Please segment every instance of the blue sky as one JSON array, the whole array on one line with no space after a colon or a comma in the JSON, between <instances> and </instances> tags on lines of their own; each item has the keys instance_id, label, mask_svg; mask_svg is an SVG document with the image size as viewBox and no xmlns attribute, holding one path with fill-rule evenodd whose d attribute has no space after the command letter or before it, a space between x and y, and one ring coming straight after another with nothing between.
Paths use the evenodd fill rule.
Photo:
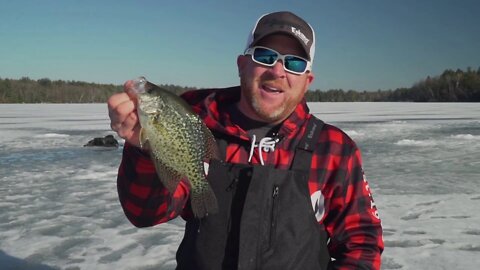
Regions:
<instances>
[{"instance_id":1,"label":"blue sky","mask_svg":"<svg viewBox=\"0 0 480 270\"><path fill-rule=\"evenodd\" d=\"M35 79L44 78L120 84L129 79L142 75L154 83L204 87L225 87L239 84L235 58L243 52L248 33L259 16L270 11L290 10L307 20L316 30L316 54L313 69L316 76L311 89L327 90L335 88L362 90L392 89L410 86L426 77L439 75L443 70L472 67L476 70L480 65L480 1L472 0L349 0L327 1L315 0L293 1L274 0L270 1L214 1L210 0L140 1L65 0L61 1L46 0L40 1L0 0L0 77L16 79L25 76Z\"/></svg>"}]
</instances>

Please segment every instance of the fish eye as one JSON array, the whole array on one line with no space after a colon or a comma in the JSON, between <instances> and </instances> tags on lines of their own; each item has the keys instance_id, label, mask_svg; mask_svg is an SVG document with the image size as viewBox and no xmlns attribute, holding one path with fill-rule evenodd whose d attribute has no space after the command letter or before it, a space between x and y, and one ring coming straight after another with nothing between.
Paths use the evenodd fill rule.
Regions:
<instances>
[{"instance_id":1,"label":"fish eye","mask_svg":"<svg viewBox=\"0 0 480 270\"><path fill-rule=\"evenodd\" d=\"M155 85L154 85L151 83L147 81L146 80L145 87L145 91L150 94L154 93L155 91L155 87L156 89Z\"/></svg>"}]
</instances>

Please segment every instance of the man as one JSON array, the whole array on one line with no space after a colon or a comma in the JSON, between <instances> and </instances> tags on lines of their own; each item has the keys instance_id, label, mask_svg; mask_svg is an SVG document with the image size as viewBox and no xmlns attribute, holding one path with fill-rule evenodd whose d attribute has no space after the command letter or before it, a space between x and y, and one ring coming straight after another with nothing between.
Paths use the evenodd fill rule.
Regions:
<instances>
[{"instance_id":1,"label":"man","mask_svg":"<svg viewBox=\"0 0 480 270\"><path fill-rule=\"evenodd\" d=\"M219 203L219 212L198 220L193 217L189 204L189 186L182 181L171 195L158 179L149 156L139 148L139 127L135 109L135 101L125 93L115 94L108 101L112 129L126 140L118 177L118 191L121 204L127 217L135 226L145 227L163 223L180 215L187 221L184 238L177 252L177 269L379 269L383 246L381 224L362 170L360 153L354 142L338 128L324 123L310 114L304 96L314 77L311 70L315 47L314 29L306 22L291 12L275 12L263 16L258 20L249 36L245 53L237 58L240 86L223 89L212 89L187 92L182 96L212 131L220 148L222 160L210 160L208 179Z\"/></svg>"}]
</instances>

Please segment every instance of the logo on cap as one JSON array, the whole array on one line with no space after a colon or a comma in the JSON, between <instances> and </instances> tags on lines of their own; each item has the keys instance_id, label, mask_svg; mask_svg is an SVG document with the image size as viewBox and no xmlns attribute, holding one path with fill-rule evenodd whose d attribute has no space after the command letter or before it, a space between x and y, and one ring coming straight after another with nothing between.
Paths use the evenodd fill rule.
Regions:
<instances>
[{"instance_id":1,"label":"logo on cap","mask_svg":"<svg viewBox=\"0 0 480 270\"><path fill-rule=\"evenodd\" d=\"M304 45L308 45L308 44L310 40L299 30L301 29L298 29L292 26L291 29L292 33L300 39L306 44Z\"/></svg>"}]
</instances>

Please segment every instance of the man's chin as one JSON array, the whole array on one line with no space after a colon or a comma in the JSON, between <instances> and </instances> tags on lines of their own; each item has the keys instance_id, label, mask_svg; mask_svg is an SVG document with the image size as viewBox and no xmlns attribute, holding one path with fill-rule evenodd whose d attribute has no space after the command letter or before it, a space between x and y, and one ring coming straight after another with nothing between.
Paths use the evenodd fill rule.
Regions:
<instances>
[{"instance_id":1,"label":"man's chin","mask_svg":"<svg viewBox=\"0 0 480 270\"><path fill-rule=\"evenodd\" d=\"M254 108L255 111L257 115L261 120L262 122L273 123L277 123L283 121L285 117L284 116L284 110L283 108L271 109L263 107L264 108Z\"/></svg>"}]
</instances>

